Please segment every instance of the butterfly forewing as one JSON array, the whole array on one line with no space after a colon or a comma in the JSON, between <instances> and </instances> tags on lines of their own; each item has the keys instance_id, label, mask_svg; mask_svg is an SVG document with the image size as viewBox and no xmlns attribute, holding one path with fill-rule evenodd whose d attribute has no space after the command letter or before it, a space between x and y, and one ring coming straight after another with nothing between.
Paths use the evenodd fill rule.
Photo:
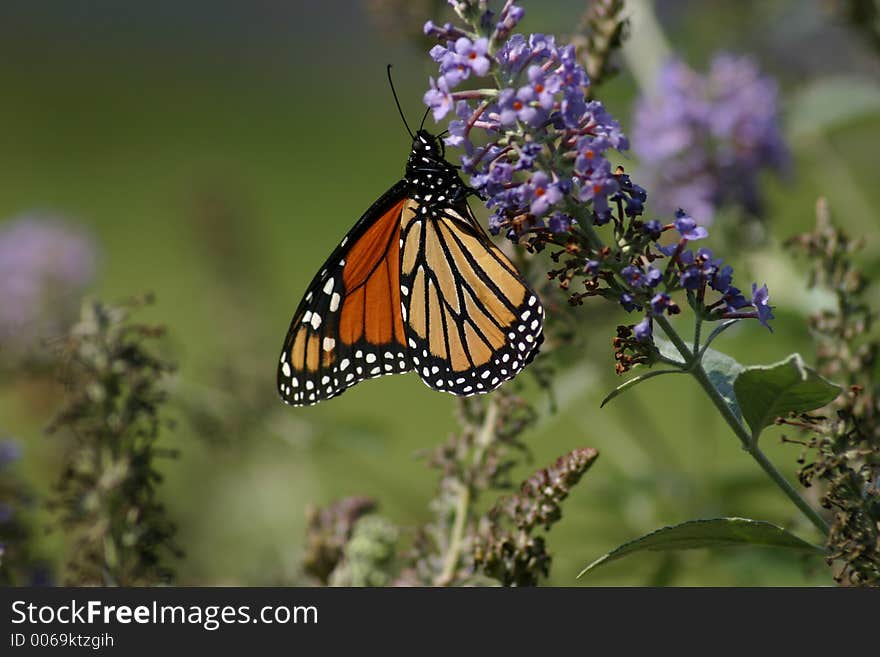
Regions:
<instances>
[{"instance_id":1,"label":"butterfly forewing","mask_svg":"<svg viewBox=\"0 0 880 657\"><path fill-rule=\"evenodd\" d=\"M374 204L343 240L313 280L292 320L279 361L277 384L283 400L294 405L310 405L333 397L362 380L379 376L409 371L412 367L408 356L400 307L399 263L400 259L400 219L404 203L398 185Z\"/></svg>"}]
</instances>

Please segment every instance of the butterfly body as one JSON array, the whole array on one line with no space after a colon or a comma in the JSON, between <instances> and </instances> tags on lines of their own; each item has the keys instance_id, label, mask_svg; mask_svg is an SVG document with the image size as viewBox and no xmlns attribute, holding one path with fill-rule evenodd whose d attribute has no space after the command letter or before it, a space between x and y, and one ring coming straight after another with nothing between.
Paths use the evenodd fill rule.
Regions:
<instances>
[{"instance_id":1,"label":"butterfly body","mask_svg":"<svg viewBox=\"0 0 880 657\"><path fill-rule=\"evenodd\" d=\"M310 405L335 396L364 379L415 370L429 387L461 396L491 391L520 371L536 354L542 340L543 311L539 300L510 262L490 240L474 218L467 203L469 189L445 158L441 142L425 130L416 132L403 179L377 200L353 227L314 278L293 317L279 361L277 383L283 401L295 405Z\"/></svg>"}]
</instances>

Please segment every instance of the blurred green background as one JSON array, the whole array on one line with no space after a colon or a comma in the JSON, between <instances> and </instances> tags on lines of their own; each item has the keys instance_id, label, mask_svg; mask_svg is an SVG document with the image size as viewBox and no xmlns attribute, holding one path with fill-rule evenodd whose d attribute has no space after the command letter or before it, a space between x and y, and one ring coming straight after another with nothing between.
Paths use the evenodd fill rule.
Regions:
<instances>
[{"instance_id":1,"label":"blurred green background","mask_svg":"<svg viewBox=\"0 0 880 657\"><path fill-rule=\"evenodd\" d=\"M179 421L162 441L181 450L180 459L164 462L162 494L186 555L176 566L180 584L270 585L299 583L306 506L358 493L374 496L384 514L407 529L425 522L436 477L416 453L445 439L455 428L454 398L430 391L411 374L364 383L333 402L306 409L285 408L277 398L274 379L277 356L294 307L323 259L374 198L400 177L409 145L385 80L385 63L393 63L396 87L412 124L422 112L421 96L434 69L418 27L441 3L353 2L33 2L5 0L0 7L0 222L36 211L53 212L90 231L100 247L99 274L90 294L109 301L152 290L158 299L140 318L168 326L170 357L179 364L168 414ZM580 341L560 359L555 388L560 406L525 435L535 461L517 471L517 479L577 446L597 447L601 459L574 491L548 541L554 560L550 585L798 585L830 583L826 569L768 551L692 551L673 557L651 555L626 558L577 581L580 567L620 543L671 522L724 515L765 519L812 538L811 530L748 458L692 382L673 377L644 385L600 411L598 402L615 384L610 339L625 315L613 306L594 299L580 310ZM699 71L717 49L751 54L781 85L785 130L796 161L789 181L767 180L768 220L764 245L734 258L740 280L769 284L778 319L772 335L755 325L741 327L716 345L746 363L775 361L796 350L813 355L804 316L828 300L806 291L805 269L778 248L782 239L813 227L816 196L827 195L835 216L850 232L869 241L863 263L871 274L878 271L877 154L880 141L880 59L829 2L779 0L770 2L657 2L655 9L671 46ZM41 432L59 401L20 377L0 382L0 432L20 439L25 453L18 467L39 500L47 495L60 466L53 440ZM552 3L525 2L524 31L564 34L584 3L566 0ZM597 94L628 131L638 87L624 66ZM771 459L791 478L796 470L797 447L778 445L769 431L764 443ZM65 543L59 532L39 532L38 549L50 560L60 559ZM548 410L543 393L525 383L540 409ZM45 526L49 517L35 505L35 524Z\"/></svg>"}]
</instances>

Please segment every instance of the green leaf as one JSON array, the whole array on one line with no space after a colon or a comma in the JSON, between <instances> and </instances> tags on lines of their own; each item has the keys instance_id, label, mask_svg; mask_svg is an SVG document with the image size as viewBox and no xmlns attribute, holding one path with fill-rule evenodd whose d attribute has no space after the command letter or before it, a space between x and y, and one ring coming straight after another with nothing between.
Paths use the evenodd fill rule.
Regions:
<instances>
[{"instance_id":1,"label":"green leaf","mask_svg":"<svg viewBox=\"0 0 880 657\"><path fill-rule=\"evenodd\" d=\"M744 369L743 365L731 357L721 352L707 348L702 358L702 365L710 381L720 394L727 405L738 419L742 420L742 415L739 401L734 389L734 383Z\"/></svg>"},{"instance_id":2,"label":"green leaf","mask_svg":"<svg viewBox=\"0 0 880 657\"><path fill-rule=\"evenodd\" d=\"M653 338L654 343L661 355L670 360L675 362L683 367L686 365L681 355L672 342L660 336L655 334Z\"/></svg>"},{"instance_id":3,"label":"green leaf","mask_svg":"<svg viewBox=\"0 0 880 657\"><path fill-rule=\"evenodd\" d=\"M831 402L839 393L841 388L825 379L805 365L799 354L793 354L788 359L772 365L747 367L737 377L734 383L734 389L745 419L755 437L767 426L773 424L775 418L786 415L791 412L805 412L817 409Z\"/></svg>"},{"instance_id":4,"label":"green leaf","mask_svg":"<svg viewBox=\"0 0 880 657\"><path fill-rule=\"evenodd\" d=\"M825 551L822 547L813 545L777 526L764 521L733 517L695 520L673 526L665 527L622 545L592 562L579 573L578 578L598 567L633 553L647 551L666 551L702 548L747 546L780 548L813 554L824 555Z\"/></svg>"},{"instance_id":5,"label":"green leaf","mask_svg":"<svg viewBox=\"0 0 880 657\"><path fill-rule=\"evenodd\" d=\"M713 385L718 391L727 405L738 419L743 419L734 389L734 382L745 368L737 361L724 353L708 348L702 358L702 365ZM654 335L654 342L661 354L668 359L684 364L681 354L671 342L659 336Z\"/></svg>"},{"instance_id":6,"label":"green leaf","mask_svg":"<svg viewBox=\"0 0 880 657\"><path fill-rule=\"evenodd\" d=\"M648 379L667 374L679 374L686 373L682 370L676 369L667 369L665 370L653 370L641 375L630 379L615 388L604 398L600 404L600 408L604 407L610 401L626 390Z\"/></svg>"}]
</instances>

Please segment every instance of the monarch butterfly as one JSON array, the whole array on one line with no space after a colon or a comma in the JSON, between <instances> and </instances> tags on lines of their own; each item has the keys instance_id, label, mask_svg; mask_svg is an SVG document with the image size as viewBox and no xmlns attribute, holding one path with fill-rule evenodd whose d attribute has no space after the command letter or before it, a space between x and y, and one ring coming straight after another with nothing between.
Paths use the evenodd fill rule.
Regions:
<instances>
[{"instance_id":1,"label":"monarch butterfly","mask_svg":"<svg viewBox=\"0 0 880 657\"><path fill-rule=\"evenodd\" d=\"M470 210L466 199L471 192L445 157L442 140L421 128L413 135L413 142L403 178L382 195L354 225L312 280L291 321L278 364L277 383L283 401L296 406L310 405L336 396L364 379L415 370L429 387L461 396L489 392L513 377L535 357L541 344L544 312L539 299L507 257L491 241Z\"/></svg>"}]
</instances>

